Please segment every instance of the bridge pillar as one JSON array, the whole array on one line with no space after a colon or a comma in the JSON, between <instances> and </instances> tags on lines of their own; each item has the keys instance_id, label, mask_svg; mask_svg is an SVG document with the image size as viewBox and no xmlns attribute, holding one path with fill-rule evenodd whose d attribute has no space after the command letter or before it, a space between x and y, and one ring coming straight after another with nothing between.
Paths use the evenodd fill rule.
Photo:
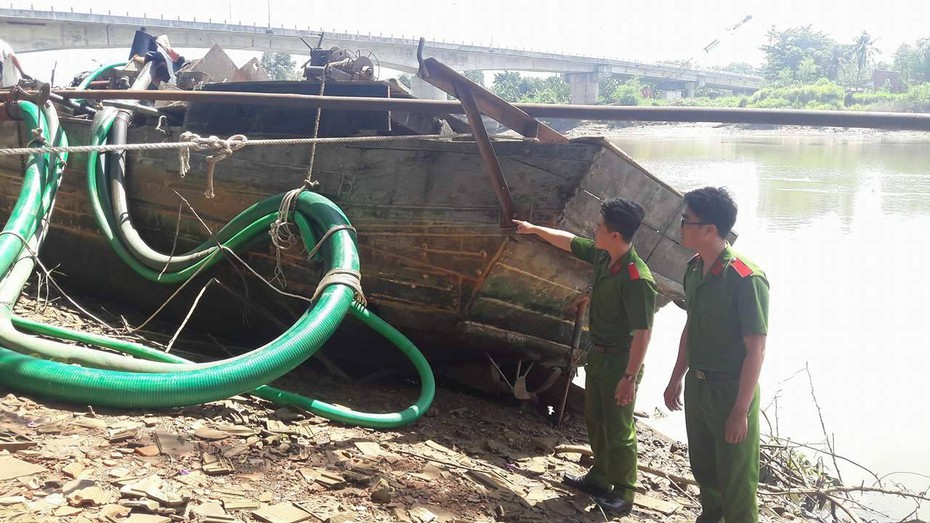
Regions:
<instances>
[{"instance_id":1,"label":"bridge pillar","mask_svg":"<svg viewBox=\"0 0 930 523\"><path fill-rule=\"evenodd\" d=\"M703 88L706 84L706 78L700 76L697 81L690 81L682 83L683 93L684 97L690 98L695 96L696 89Z\"/></svg>"},{"instance_id":2,"label":"bridge pillar","mask_svg":"<svg viewBox=\"0 0 930 523\"><path fill-rule=\"evenodd\" d=\"M414 75L411 80L412 84L412 93L415 97L423 99L442 100L447 100L447 96L445 92L422 79Z\"/></svg>"},{"instance_id":3,"label":"bridge pillar","mask_svg":"<svg viewBox=\"0 0 930 523\"><path fill-rule=\"evenodd\" d=\"M599 81L601 78L601 73L569 73L563 74L563 79L570 85L571 104L578 104L593 105L597 103L599 94Z\"/></svg>"},{"instance_id":4,"label":"bridge pillar","mask_svg":"<svg viewBox=\"0 0 930 523\"><path fill-rule=\"evenodd\" d=\"M698 84L697 82L684 82L683 85L684 97L689 98L694 97Z\"/></svg>"}]
</instances>

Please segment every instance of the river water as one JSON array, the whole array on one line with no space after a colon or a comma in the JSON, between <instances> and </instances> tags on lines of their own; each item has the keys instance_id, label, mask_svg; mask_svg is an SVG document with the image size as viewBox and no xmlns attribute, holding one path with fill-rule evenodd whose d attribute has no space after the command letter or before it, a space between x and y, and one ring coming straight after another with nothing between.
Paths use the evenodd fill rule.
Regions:
<instances>
[{"instance_id":1,"label":"river water","mask_svg":"<svg viewBox=\"0 0 930 523\"><path fill-rule=\"evenodd\" d=\"M918 491L930 487L930 389L930 343L927 339L930 245L930 134L809 131L747 131L705 126L664 126L626 130L611 139L651 172L683 192L706 185L729 187L739 205L737 249L765 269L771 284L770 323L766 359L761 379L762 401L774 429L781 436L822 448L828 432L836 453ZM672 304L658 312L637 407L655 416L649 423L670 435L684 439L683 414L667 413L661 398L674 362L685 314ZM867 498L866 502L889 516L870 516L879 520L898 520L914 509L914 503ZM846 485L874 480L868 472L841 460L839 468ZM930 517L930 503L925 503L920 516Z\"/></svg>"}]
</instances>

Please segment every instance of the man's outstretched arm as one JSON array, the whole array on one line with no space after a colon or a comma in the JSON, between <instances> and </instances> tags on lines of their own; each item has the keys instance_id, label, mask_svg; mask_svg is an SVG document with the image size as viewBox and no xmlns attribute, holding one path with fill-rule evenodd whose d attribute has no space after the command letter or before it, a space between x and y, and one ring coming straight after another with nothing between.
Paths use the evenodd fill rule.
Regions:
<instances>
[{"instance_id":1,"label":"man's outstretched arm","mask_svg":"<svg viewBox=\"0 0 930 523\"><path fill-rule=\"evenodd\" d=\"M552 245L560 249L571 252L571 242L575 235L566 231L535 225L529 222L517 220L512 221L517 225L516 234L535 234Z\"/></svg>"}]
</instances>

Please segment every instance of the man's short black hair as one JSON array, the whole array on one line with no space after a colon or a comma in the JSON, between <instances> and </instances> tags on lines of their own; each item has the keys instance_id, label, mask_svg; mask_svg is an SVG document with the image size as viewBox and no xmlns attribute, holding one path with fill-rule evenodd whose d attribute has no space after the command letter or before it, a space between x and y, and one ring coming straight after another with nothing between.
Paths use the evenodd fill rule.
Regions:
<instances>
[{"instance_id":1,"label":"man's short black hair","mask_svg":"<svg viewBox=\"0 0 930 523\"><path fill-rule=\"evenodd\" d=\"M625 242L630 243L641 223L644 216L644 211L641 205L633 201L620 198L608 199L602 203L601 210L607 229L613 232L617 232L621 235Z\"/></svg>"},{"instance_id":2,"label":"man's short black hair","mask_svg":"<svg viewBox=\"0 0 930 523\"><path fill-rule=\"evenodd\" d=\"M729 192L724 187L705 187L688 192L684 196L684 203L696 216L699 221L715 225L719 236L725 239L732 229L736 220L738 208Z\"/></svg>"}]
</instances>

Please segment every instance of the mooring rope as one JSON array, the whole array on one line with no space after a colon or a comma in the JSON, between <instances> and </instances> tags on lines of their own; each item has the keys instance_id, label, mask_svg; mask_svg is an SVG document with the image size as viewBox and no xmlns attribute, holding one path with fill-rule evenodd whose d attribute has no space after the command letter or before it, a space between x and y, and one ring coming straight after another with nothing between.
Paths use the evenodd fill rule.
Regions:
<instances>
[{"instance_id":1,"label":"mooring rope","mask_svg":"<svg viewBox=\"0 0 930 523\"><path fill-rule=\"evenodd\" d=\"M187 149L196 148L197 144L192 141L172 142L137 144L113 144L77 146L57 146L0 148L0 156L6 156L27 155L49 153L73 153L158 150ZM245 146L299 145L304 144L344 144L374 142L391 142L459 138L472 136L468 134L445 135L435 134L431 135L384 136L336 137L279 139L247 140L240 142ZM212 136L205 139L225 149L229 144L224 140Z\"/></svg>"},{"instance_id":2,"label":"mooring rope","mask_svg":"<svg viewBox=\"0 0 930 523\"><path fill-rule=\"evenodd\" d=\"M296 243L296 237L290 224L289 217L291 209L302 191L314 189L319 183L312 179L317 143L312 143L306 177L301 186L287 192L281 202L276 220L270 226L269 235L274 246L276 262L274 272L274 278L282 287L286 289L286 277L283 270L281 256L283 250L287 250ZM318 107L314 123L313 138L318 138L322 111L322 107ZM327 74L329 70L329 64L325 64L322 75L319 92L320 97L324 94Z\"/></svg>"}]
</instances>

